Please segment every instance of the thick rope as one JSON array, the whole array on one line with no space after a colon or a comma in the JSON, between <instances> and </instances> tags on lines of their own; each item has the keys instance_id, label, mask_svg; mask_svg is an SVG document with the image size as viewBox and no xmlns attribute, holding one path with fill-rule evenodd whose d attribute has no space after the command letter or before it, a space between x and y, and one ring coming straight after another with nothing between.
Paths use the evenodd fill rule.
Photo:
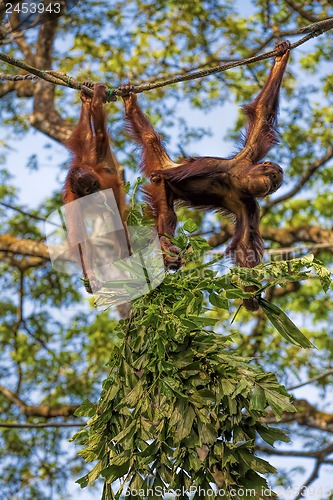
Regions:
<instances>
[{"instance_id":1,"label":"thick rope","mask_svg":"<svg viewBox=\"0 0 333 500\"><path fill-rule=\"evenodd\" d=\"M32 80L37 80L38 78L39 77L30 74L20 75L11 75L3 73L0 73L0 81L13 81Z\"/></svg>"},{"instance_id":2,"label":"thick rope","mask_svg":"<svg viewBox=\"0 0 333 500\"><path fill-rule=\"evenodd\" d=\"M279 55L280 51L277 49L259 55L220 65L211 68L194 71L184 75L181 75L150 83L133 86L132 92L140 93L163 87L177 83L201 78L236 67L249 64ZM0 59L11 65L18 67L30 73L21 78L21 74L16 77L8 75L7 80L35 79L39 78L54 84L85 91L86 94L93 95L93 89L85 86L72 77L64 73L51 70L40 70L33 67L20 60L11 57L5 54L0 54ZM295 43L291 44L291 49L298 47L312 38L319 36L333 28L333 18L329 18L324 20L313 23L300 29L298 33L309 33ZM124 92L120 87L112 89L109 89L107 101L116 101L117 96L122 96ZM0 79L5 80L2 74Z\"/></svg>"}]
</instances>

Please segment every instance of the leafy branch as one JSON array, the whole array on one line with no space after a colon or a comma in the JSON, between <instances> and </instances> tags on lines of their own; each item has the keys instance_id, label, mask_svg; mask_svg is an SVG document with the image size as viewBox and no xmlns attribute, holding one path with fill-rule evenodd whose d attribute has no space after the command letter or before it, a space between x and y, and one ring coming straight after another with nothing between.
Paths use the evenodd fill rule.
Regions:
<instances>
[{"instance_id":1,"label":"leafy branch","mask_svg":"<svg viewBox=\"0 0 333 500\"><path fill-rule=\"evenodd\" d=\"M276 440L289 441L282 431L268 426L265 421L272 411L277 421L285 414L295 410L284 387L279 384L274 374L265 372L251 363L251 359L238 356L229 348L233 338L226 332L212 330L219 323L208 304L219 310L229 310L229 300L249 296L243 290L244 285L257 283L264 277L267 282L262 288L307 278L311 269L320 277L324 290L330 285L330 273L311 257L276 263L249 270L236 268L226 275L222 275L209 263L198 264L198 256L190 252L183 272L168 275L158 288L134 302L131 318L118 324L117 333L122 343L115 347L109 362L110 372L103 384L103 390L98 406L86 400L74 414L90 417L87 428L81 430L72 438L85 447L78 453L88 462L97 461L95 467L77 482L84 488L102 475L105 481L103 500L120 498L126 489L138 492L137 498L151 498L151 492L160 487L170 490L181 489L187 499L190 487L197 486L208 491L212 483L228 492L236 488L254 488L258 499L267 481L260 475L276 471L273 467L255 454L255 440L258 435L271 446ZM283 312L271 304L264 302L266 314L286 340L307 348L311 344ZM190 238L192 249L199 251L204 245L202 238ZM185 234L181 234L176 243L187 247Z\"/></svg>"}]
</instances>

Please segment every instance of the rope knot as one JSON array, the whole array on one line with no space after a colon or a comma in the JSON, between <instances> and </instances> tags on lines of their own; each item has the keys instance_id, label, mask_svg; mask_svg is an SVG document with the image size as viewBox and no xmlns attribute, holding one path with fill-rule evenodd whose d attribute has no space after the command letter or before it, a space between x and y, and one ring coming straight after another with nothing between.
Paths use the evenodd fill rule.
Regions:
<instances>
[{"instance_id":1,"label":"rope knot","mask_svg":"<svg viewBox=\"0 0 333 500\"><path fill-rule=\"evenodd\" d=\"M115 94L114 95L115 89L116 88L112 88L107 90L107 101L117 101L117 98Z\"/></svg>"}]
</instances>

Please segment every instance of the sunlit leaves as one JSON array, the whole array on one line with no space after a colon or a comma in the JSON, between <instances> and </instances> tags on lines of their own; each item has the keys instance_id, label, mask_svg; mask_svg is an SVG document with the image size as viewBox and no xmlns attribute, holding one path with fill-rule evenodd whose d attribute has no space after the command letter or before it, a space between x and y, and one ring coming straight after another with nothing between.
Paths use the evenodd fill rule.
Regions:
<instances>
[{"instance_id":1,"label":"sunlit leaves","mask_svg":"<svg viewBox=\"0 0 333 500\"><path fill-rule=\"evenodd\" d=\"M194 481L202 486L207 475L215 474L214 464L219 464L227 485L236 484L241 487L254 479L252 473L264 474L275 470L270 465L253 455L253 441L257 432L269 445L280 439L289 440L282 432L259 423L259 417L265 416L269 407L279 420L284 412L293 412L294 408L285 390L277 381L274 374L264 372L228 350L229 336L218 335L211 329L217 321L205 312L203 298L208 291L209 302L216 308L227 308L228 302L222 295L243 297L242 283L259 283L263 276L270 281L269 286L279 282L307 278L306 269L311 267L321 277L323 288L327 287L330 281L329 273L312 256L287 262L281 262L249 271L254 275L246 276L246 269L236 269L229 275L214 278L209 264L203 264L199 273L192 271L169 275L153 293L136 301L131 321L120 323L118 331L122 340L110 360L110 373L103 385L103 392L98 407L86 402L79 411L91 415L90 429L84 438L80 433L77 438L87 446L80 454L88 460L94 457L104 464L78 481L83 487L94 480L99 470L109 484L119 479L122 485L131 488L148 474L151 488L156 487L160 481L172 489L179 485L186 489ZM262 302L265 312L286 340L308 348L312 345L282 311L272 304ZM194 224L189 223L184 226L187 231L194 230Z\"/></svg>"}]
</instances>

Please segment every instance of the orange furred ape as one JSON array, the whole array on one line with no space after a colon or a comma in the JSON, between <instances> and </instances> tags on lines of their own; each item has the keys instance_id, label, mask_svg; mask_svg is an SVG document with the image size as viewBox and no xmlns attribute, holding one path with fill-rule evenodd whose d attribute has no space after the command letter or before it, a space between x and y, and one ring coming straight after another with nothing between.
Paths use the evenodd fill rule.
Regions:
<instances>
[{"instance_id":1,"label":"orange furred ape","mask_svg":"<svg viewBox=\"0 0 333 500\"><path fill-rule=\"evenodd\" d=\"M138 105L136 95L131 91L132 85L123 86L127 126L133 138L142 147L142 170L152 181L148 188L148 197L155 216L157 229L165 255L166 264L181 265L180 260L168 236L173 237L177 221L174 206L175 202L180 202L189 206L219 211L225 214L233 214L235 218L235 232L227 251L237 265L250 268L259 264L263 254L263 243L259 231L260 214L257 199L275 192L281 185L283 178L283 172L280 166L270 161L261 161L277 141L276 125L280 87L290 53L290 43L286 41L277 44L276 49L279 50L264 87L252 103L242 107L248 120L243 148L232 158L202 157L186 158L174 163L167 154L157 133ZM258 299L246 299L245 306L251 310L258 309Z\"/></svg>"},{"instance_id":2,"label":"orange furred ape","mask_svg":"<svg viewBox=\"0 0 333 500\"><path fill-rule=\"evenodd\" d=\"M107 189L112 188L121 217L123 216L125 204L123 185L118 173L118 164L110 148L109 139L106 128L107 115L105 107L107 88L104 84L97 84L93 85L86 83L85 85L93 88L93 96L89 96L82 91L80 96L82 103L81 114L78 122L66 145L73 155L71 165L65 183L63 198L66 204L88 195ZM86 284L87 292L92 293L89 281L98 287L98 283L94 275L92 259L92 250L89 246L88 234L86 240L82 245L87 245L84 254L90 256L84 263L81 256L81 263ZM69 212L68 228L68 240L71 247L71 240L74 246L78 232L86 234L84 224L77 210L73 209ZM84 249L80 248L80 256Z\"/></svg>"}]
</instances>

